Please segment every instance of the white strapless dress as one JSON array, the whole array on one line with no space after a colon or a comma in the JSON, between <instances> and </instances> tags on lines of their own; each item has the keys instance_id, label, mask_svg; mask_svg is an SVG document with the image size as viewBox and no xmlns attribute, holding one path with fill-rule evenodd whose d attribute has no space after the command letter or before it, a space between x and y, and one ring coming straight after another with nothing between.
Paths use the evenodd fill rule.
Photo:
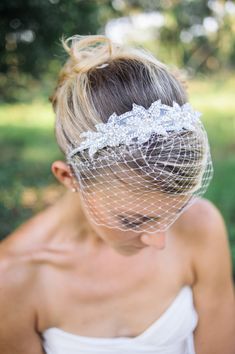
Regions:
<instances>
[{"instance_id":1,"label":"white strapless dress","mask_svg":"<svg viewBox=\"0 0 235 354\"><path fill-rule=\"evenodd\" d=\"M148 328L141 334L135 337L118 337L114 338L92 337L80 336L76 334L69 333L59 328L53 327L47 329L42 333L43 347L47 354L94 354L98 353L103 354L169 354L195 354L194 341L193 333L198 321L198 315L194 307L192 288L186 284L180 291L165 312Z\"/></svg>"}]
</instances>

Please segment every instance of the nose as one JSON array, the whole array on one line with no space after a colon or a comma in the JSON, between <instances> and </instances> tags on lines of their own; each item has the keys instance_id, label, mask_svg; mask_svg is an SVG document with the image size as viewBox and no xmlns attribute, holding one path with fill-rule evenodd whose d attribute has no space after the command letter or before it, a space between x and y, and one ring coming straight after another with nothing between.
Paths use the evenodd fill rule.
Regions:
<instances>
[{"instance_id":1,"label":"nose","mask_svg":"<svg viewBox=\"0 0 235 354\"><path fill-rule=\"evenodd\" d=\"M166 245L166 237L165 233L161 232L156 232L158 233L150 234L143 234L140 238L143 243L149 246L153 246L157 248L158 249L164 249Z\"/></svg>"}]
</instances>

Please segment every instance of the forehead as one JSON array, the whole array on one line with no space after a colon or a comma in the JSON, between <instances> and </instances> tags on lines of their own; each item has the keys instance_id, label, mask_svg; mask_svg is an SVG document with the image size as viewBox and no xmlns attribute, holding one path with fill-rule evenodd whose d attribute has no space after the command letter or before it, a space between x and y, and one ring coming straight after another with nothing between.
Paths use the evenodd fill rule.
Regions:
<instances>
[{"instance_id":1,"label":"forehead","mask_svg":"<svg viewBox=\"0 0 235 354\"><path fill-rule=\"evenodd\" d=\"M150 180L144 179L134 171L119 169L115 175L113 170L108 173L106 168L105 174L100 174L99 178L94 180L94 183L89 184L83 181L80 187L81 194L84 204L93 220L97 224L116 228L120 228L120 216L129 217L137 223L142 223L144 217L155 217L156 224L150 226L150 222L146 220L144 232L150 229L156 230L156 228L163 230L175 220L180 211L187 203L190 198L189 196L180 194L163 192L156 182L154 185Z\"/></svg>"},{"instance_id":2,"label":"forehead","mask_svg":"<svg viewBox=\"0 0 235 354\"><path fill-rule=\"evenodd\" d=\"M86 194L89 195L90 200L101 202L104 207L106 203L113 207L117 206L119 210L126 206L133 207L137 212L142 210L146 208L159 208L171 206L175 204L180 204L185 201L185 195L169 194L158 191L150 190L146 191L141 189L135 190L132 188L122 186L116 189L114 185L111 185L102 190L98 189L92 193ZM141 206L139 209L139 205Z\"/></svg>"}]
</instances>

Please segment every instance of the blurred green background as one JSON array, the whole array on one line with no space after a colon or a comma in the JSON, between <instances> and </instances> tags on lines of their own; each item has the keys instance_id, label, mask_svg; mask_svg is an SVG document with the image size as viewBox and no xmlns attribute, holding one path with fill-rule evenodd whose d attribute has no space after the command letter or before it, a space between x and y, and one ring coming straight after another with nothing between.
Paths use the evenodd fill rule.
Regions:
<instances>
[{"instance_id":1,"label":"blurred green background","mask_svg":"<svg viewBox=\"0 0 235 354\"><path fill-rule=\"evenodd\" d=\"M197 0L173 1L115 0L111 1L45 0L27 0L23 1L3 0L0 4L0 134L0 239L6 237L19 225L37 212L54 202L65 190L57 183L50 170L51 163L56 159L64 159L56 144L53 128L54 116L47 98L52 92L61 65L66 59L60 43L61 35L69 36L75 34L105 34L116 41L146 48L152 51L158 59L166 63L172 68L178 67L187 81L189 100L195 108L203 113L202 118L208 132L214 164L214 178L206 194L207 198L214 202L224 216L228 231L235 279L235 100L234 92L235 86L235 5L233 1L201 1Z\"/></svg>"}]
</instances>

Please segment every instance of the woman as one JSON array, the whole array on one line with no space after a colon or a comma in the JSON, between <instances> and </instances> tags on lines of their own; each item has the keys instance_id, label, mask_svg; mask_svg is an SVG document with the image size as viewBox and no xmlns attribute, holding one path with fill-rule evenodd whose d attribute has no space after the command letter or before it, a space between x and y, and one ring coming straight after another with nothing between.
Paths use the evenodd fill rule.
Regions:
<instances>
[{"instance_id":1,"label":"woman","mask_svg":"<svg viewBox=\"0 0 235 354\"><path fill-rule=\"evenodd\" d=\"M66 161L53 161L52 173L68 190L52 205L23 224L1 243L1 269L0 316L5 319L0 323L0 352L6 354L66 354L93 353L230 354L235 353L234 293L227 233L220 212L208 201L202 197L213 175L207 136L197 112L189 105L183 84L167 67L143 49L128 48L111 42L107 37L101 35L73 36L62 43L70 56L61 72L52 101L56 116L56 137Z\"/></svg>"}]
</instances>

